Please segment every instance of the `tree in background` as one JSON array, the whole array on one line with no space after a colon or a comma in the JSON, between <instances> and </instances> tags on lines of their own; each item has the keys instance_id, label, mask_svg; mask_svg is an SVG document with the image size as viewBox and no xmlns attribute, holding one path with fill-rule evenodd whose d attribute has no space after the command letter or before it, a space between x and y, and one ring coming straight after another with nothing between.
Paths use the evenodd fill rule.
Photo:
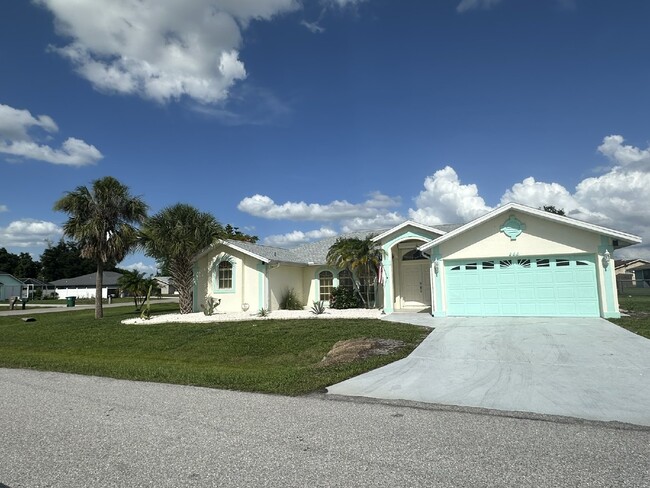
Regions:
<instances>
[{"instance_id":1,"label":"tree in background","mask_svg":"<svg viewBox=\"0 0 650 488\"><path fill-rule=\"evenodd\" d=\"M136 311L140 311L142 306L144 303L148 294L160 295L160 289L155 279L145 277L145 274L137 271L138 270L125 270L122 275L118 279L118 284L121 290L133 297Z\"/></svg>"},{"instance_id":2,"label":"tree in background","mask_svg":"<svg viewBox=\"0 0 650 488\"><path fill-rule=\"evenodd\" d=\"M255 243L259 240L259 237L254 235L249 235L244 233L240 231L238 227L234 227L228 223L224 229L224 234L223 238L244 241L248 242Z\"/></svg>"},{"instance_id":3,"label":"tree in background","mask_svg":"<svg viewBox=\"0 0 650 488\"><path fill-rule=\"evenodd\" d=\"M3 246L0 250L0 272L8 273L13 275L14 270L18 264L19 260L19 256L15 254L8 252Z\"/></svg>"},{"instance_id":4,"label":"tree in background","mask_svg":"<svg viewBox=\"0 0 650 488\"><path fill-rule=\"evenodd\" d=\"M0 248L0 272L8 273L17 278L38 278L40 269L40 264L38 261L34 261L31 255L27 253L14 254L9 252L4 248Z\"/></svg>"},{"instance_id":5,"label":"tree in background","mask_svg":"<svg viewBox=\"0 0 650 488\"><path fill-rule=\"evenodd\" d=\"M146 254L163 264L163 268L168 270L179 294L179 307L182 314L192 312L193 272L193 257L225 234L223 228L211 214L202 212L190 205L178 203L172 206L165 208L145 221L141 228L140 235L140 242Z\"/></svg>"},{"instance_id":6,"label":"tree in background","mask_svg":"<svg viewBox=\"0 0 650 488\"><path fill-rule=\"evenodd\" d=\"M565 212L563 209L559 209L552 205L546 205L541 208L542 209L551 213L563 216L565 216Z\"/></svg>"},{"instance_id":7,"label":"tree in background","mask_svg":"<svg viewBox=\"0 0 650 488\"><path fill-rule=\"evenodd\" d=\"M94 260L97 274L96 284L95 315L96 320L103 317L102 299L103 273L107 264L119 262L137 246L137 230L135 225L142 223L146 217L147 206L140 198L130 195L129 188L110 176L93 181L91 188L80 186L57 201L54 205L54 210L66 212L70 217L63 225L64 234L78 242L82 257Z\"/></svg>"},{"instance_id":8,"label":"tree in background","mask_svg":"<svg viewBox=\"0 0 650 488\"><path fill-rule=\"evenodd\" d=\"M91 259L82 258L79 245L72 241L66 241L62 239L55 245L50 244L42 253L40 259L41 269L40 276L43 281L50 282L56 280L76 277L92 273L96 268L96 263ZM107 263L104 270L114 270L114 263Z\"/></svg>"},{"instance_id":9,"label":"tree in background","mask_svg":"<svg viewBox=\"0 0 650 488\"><path fill-rule=\"evenodd\" d=\"M345 269L353 273L357 277L353 281L354 287L365 307L369 308L375 303L374 286L378 278L384 252L378 244L372 240L373 235L369 235L365 239L339 237L330 248L327 255L327 264L341 269Z\"/></svg>"}]
</instances>

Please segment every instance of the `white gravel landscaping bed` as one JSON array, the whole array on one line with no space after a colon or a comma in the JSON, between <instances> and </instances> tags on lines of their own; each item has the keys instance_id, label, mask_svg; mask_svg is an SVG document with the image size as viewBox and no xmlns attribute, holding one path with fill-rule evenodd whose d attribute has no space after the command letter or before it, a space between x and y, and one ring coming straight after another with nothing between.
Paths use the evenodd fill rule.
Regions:
<instances>
[{"instance_id":1,"label":"white gravel landscaping bed","mask_svg":"<svg viewBox=\"0 0 650 488\"><path fill-rule=\"evenodd\" d=\"M275 310L271 312L265 317L260 317L257 313L245 312L223 313L217 312L211 316L207 316L202 312L186 314L171 314L157 315L147 320L139 318L123 320L122 324L151 324L174 323L204 323L278 319L338 319L343 318L354 319L358 318L373 319L378 319L382 316L382 311L378 309L349 309L343 310L331 309L327 309L325 313L318 315L312 313L309 309L299 311L287 310Z\"/></svg>"}]
</instances>

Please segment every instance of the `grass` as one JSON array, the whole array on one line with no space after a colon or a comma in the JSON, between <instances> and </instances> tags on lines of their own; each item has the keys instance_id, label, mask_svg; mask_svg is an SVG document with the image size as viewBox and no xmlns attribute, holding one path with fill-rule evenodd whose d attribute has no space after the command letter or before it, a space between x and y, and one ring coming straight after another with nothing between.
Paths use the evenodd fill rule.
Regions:
<instances>
[{"instance_id":1,"label":"grass","mask_svg":"<svg viewBox=\"0 0 650 488\"><path fill-rule=\"evenodd\" d=\"M650 339L650 296L646 295L629 295L619 295L619 301L620 309L628 312L630 316L617 319L610 319L610 321L630 331L647 338Z\"/></svg>"},{"instance_id":2,"label":"grass","mask_svg":"<svg viewBox=\"0 0 650 488\"><path fill-rule=\"evenodd\" d=\"M92 310L35 315L36 322L24 323L17 317L0 317L0 367L23 368L104 376L134 380L196 385L237 390L296 395L317 391L327 386L407 356L430 331L424 328L375 320L268 320L213 324L121 325L120 320L137 316L133 309L121 308L105 309L105 319L98 321L94 320ZM376 356L345 365L318 367L319 362L336 341L360 337L370 337L402 340L408 345L398 352L385 356ZM152 304L153 313L176 312L178 304Z\"/></svg>"}]
</instances>

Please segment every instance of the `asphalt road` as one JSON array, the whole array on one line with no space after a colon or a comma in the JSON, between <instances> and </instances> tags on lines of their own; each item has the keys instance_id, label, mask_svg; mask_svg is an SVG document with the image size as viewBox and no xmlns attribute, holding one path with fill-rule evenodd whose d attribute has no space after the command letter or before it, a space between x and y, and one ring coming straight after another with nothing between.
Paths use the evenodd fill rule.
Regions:
<instances>
[{"instance_id":1,"label":"asphalt road","mask_svg":"<svg viewBox=\"0 0 650 488\"><path fill-rule=\"evenodd\" d=\"M62 374L0 369L0 486L17 487L167 486L282 487L304 486L477 487L650 487L650 429L621 429L604 424L580 422L555 422L543 417L536 420L446 410L346 401L319 397L296 398L242 393L183 386L132 382Z\"/></svg>"}]
</instances>

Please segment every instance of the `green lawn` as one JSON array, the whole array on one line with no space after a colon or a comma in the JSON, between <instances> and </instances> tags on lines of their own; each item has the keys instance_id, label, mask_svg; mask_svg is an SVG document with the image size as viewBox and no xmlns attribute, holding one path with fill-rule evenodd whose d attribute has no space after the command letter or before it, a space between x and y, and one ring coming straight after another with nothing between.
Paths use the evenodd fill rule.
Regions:
<instances>
[{"instance_id":1,"label":"green lawn","mask_svg":"<svg viewBox=\"0 0 650 488\"><path fill-rule=\"evenodd\" d=\"M629 313L630 317L622 317L619 319L610 319L614 323L646 338L650 339L650 296L646 295L631 295L619 295L619 301L620 309Z\"/></svg>"},{"instance_id":2,"label":"green lawn","mask_svg":"<svg viewBox=\"0 0 650 488\"><path fill-rule=\"evenodd\" d=\"M0 317L0 367L24 368L85 374L137 380L196 385L237 390L297 395L319 390L329 385L404 357L414 349L430 331L424 328L375 320L270 320L215 324L121 325L120 320L137 316L132 308L105 308L105 319L94 321L92 310L33 315L37 322L25 323L18 317ZM402 340L409 345L397 353L369 358L355 363L324 368L317 365L337 340L368 337ZM151 307L154 313L177 311L178 304L156 304Z\"/></svg>"}]
</instances>

